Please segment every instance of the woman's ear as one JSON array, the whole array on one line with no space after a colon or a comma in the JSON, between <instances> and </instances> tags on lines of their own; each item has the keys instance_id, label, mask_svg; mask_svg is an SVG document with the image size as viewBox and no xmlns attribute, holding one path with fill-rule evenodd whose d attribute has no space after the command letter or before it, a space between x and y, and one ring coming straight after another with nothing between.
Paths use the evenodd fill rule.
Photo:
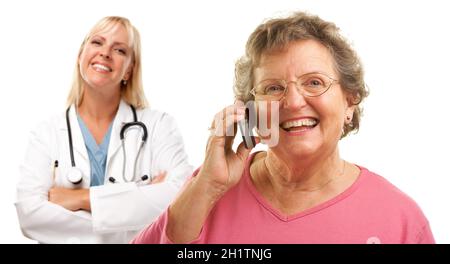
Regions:
<instances>
[{"instance_id":1,"label":"woman's ear","mask_svg":"<svg viewBox=\"0 0 450 264\"><path fill-rule=\"evenodd\" d=\"M134 63L130 63L129 67L127 69L123 78L123 80L129 80L132 74L134 65L132 64Z\"/></svg>"},{"instance_id":2,"label":"woman's ear","mask_svg":"<svg viewBox=\"0 0 450 264\"><path fill-rule=\"evenodd\" d=\"M358 100L355 96L351 94L347 94L346 99L345 118L344 122L348 125L349 124L352 122L353 114L357 105Z\"/></svg>"},{"instance_id":3,"label":"woman's ear","mask_svg":"<svg viewBox=\"0 0 450 264\"><path fill-rule=\"evenodd\" d=\"M344 123L347 125L351 123L352 121L354 112L356 105L354 105L347 107L347 108L345 112L345 116Z\"/></svg>"}]
</instances>

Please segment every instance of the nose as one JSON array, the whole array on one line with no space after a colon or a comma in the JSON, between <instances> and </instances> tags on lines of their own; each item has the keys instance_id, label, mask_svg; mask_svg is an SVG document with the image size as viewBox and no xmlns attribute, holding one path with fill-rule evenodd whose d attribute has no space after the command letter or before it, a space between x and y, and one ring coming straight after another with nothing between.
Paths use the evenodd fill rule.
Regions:
<instances>
[{"instance_id":1,"label":"nose","mask_svg":"<svg viewBox=\"0 0 450 264\"><path fill-rule=\"evenodd\" d=\"M110 52L109 48L105 48L100 52L100 56L106 60L110 60L111 59Z\"/></svg>"},{"instance_id":2,"label":"nose","mask_svg":"<svg viewBox=\"0 0 450 264\"><path fill-rule=\"evenodd\" d=\"M297 86L297 82L289 82L287 85L287 89L283 102L283 107L287 109L296 110L300 109L307 104L306 103L305 97L300 91Z\"/></svg>"}]
</instances>

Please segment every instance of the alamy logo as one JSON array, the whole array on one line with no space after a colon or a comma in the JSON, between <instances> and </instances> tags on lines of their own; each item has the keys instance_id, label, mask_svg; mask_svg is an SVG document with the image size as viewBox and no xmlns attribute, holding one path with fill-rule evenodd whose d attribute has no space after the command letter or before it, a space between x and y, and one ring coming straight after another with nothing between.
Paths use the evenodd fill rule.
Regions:
<instances>
[{"instance_id":1,"label":"alamy logo","mask_svg":"<svg viewBox=\"0 0 450 264\"><path fill-rule=\"evenodd\" d=\"M279 101L249 101L245 104L246 114L246 118L243 124L243 131L251 131L255 130L257 134L261 139L261 143L268 145L269 148L277 145L279 141ZM214 134L217 136L224 136L224 130L225 132L225 136L235 136L235 128L229 124L234 124L233 120L226 120L227 117L233 116L234 109L227 108L225 112L219 113L215 118L215 128ZM227 129L223 129L224 125L226 125Z\"/></svg>"}]
</instances>

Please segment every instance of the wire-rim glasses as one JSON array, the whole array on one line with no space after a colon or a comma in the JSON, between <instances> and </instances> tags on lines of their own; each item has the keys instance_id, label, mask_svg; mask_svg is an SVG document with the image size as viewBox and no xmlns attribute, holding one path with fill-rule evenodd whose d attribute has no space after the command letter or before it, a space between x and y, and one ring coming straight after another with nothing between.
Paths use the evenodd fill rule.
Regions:
<instances>
[{"instance_id":1,"label":"wire-rim glasses","mask_svg":"<svg viewBox=\"0 0 450 264\"><path fill-rule=\"evenodd\" d=\"M324 73L320 72L311 72L302 75L298 77L296 81L288 81L280 79L267 79L263 80L253 87L250 93L254 95L256 100L281 100L287 94L288 88L288 83L295 83L297 90L303 95L309 97L316 97L320 96L329 90L333 83L338 82L337 80L331 77Z\"/></svg>"}]
</instances>

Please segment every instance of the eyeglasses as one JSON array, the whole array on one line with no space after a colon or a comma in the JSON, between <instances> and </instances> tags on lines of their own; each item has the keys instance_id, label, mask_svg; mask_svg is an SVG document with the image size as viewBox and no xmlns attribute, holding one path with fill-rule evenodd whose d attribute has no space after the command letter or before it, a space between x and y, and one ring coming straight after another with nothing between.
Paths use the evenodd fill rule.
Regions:
<instances>
[{"instance_id":1,"label":"eyeglasses","mask_svg":"<svg viewBox=\"0 0 450 264\"><path fill-rule=\"evenodd\" d=\"M256 100L271 100L278 101L282 99L287 94L288 88L288 83L295 83L296 87L299 92L305 96L312 97L317 97L325 93L331 87L334 82L337 82L337 80L332 78L325 74L320 72L312 72L299 76L296 81L289 81L277 79L267 79L262 81L255 86L250 92L250 93L254 95Z\"/></svg>"}]
</instances>

